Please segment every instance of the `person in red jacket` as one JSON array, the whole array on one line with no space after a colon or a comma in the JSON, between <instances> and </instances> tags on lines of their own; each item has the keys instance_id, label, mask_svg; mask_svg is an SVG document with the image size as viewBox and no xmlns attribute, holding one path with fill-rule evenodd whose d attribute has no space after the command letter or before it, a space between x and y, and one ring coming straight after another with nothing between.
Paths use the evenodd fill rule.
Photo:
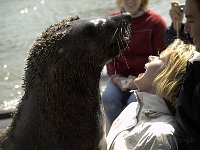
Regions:
<instances>
[{"instance_id":1,"label":"person in red jacket","mask_svg":"<svg viewBox=\"0 0 200 150\"><path fill-rule=\"evenodd\" d=\"M107 119L111 126L112 123L128 103L135 100L131 95L130 89L136 89L136 86L134 84L134 79L141 73L145 71L144 64L147 63L149 55L158 55L159 52L163 50L164 46L164 32L167 27L166 23L162 17L154 12L150 9L146 7L148 7L149 0L117 0L117 5L121 7L121 11L112 13L113 15L125 12L129 12L132 16L131 27L131 36L130 41L127 48L123 50L121 54L109 63L107 65L107 74L109 75L110 79L107 84L106 88L102 95L102 98ZM107 127L107 131L110 129Z\"/></svg>"}]
</instances>

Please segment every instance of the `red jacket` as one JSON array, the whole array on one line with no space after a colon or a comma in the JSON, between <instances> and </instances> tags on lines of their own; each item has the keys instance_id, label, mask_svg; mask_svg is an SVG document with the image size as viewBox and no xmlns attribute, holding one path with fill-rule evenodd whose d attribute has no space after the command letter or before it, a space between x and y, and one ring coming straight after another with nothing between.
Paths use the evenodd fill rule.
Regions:
<instances>
[{"instance_id":1,"label":"red jacket","mask_svg":"<svg viewBox=\"0 0 200 150\"><path fill-rule=\"evenodd\" d=\"M136 76L140 73L145 71L144 66L145 63L148 62L148 56L151 55L158 55L158 54L160 50L161 52L164 47L164 32L167 27L166 23L162 18L161 16L148 9L143 15L136 18L133 18L131 22L131 38L129 44L129 50L127 47L123 52L123 53L107 64L107 72L109 76L113 75L114 74L120 74L125 76L132 75ZM121 12L117 12L118 14Z\"/></svg>"}]
</instances>

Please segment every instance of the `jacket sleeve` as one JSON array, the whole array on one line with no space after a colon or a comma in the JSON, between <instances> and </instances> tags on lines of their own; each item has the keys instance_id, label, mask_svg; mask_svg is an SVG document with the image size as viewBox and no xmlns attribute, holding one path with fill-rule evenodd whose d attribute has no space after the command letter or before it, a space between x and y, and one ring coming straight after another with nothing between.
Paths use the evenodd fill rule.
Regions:
<instances>
[{"instance_id":1,"label":"jacket sleeve","mask_svg":"<svg viewBox=\"0 0 200 150\"><path fill-rule=\"evenodd\" d=\"M134 150L169 150L167 149L173 150L177 150L178 148L178 141L177 137L178 137L175 133L174 127L171 126L173 125L162 123L164 124L160 123L159 125L152 125L146 132L140 140L138 144L137 145Z\"/></svg>"},{"instance_id":2,"label":"jacket sleeve","mask_svg":"<svg viewBox=\"0 0 200 150\"><path fill-rule=\"evenodd\" d=\"M173 28L173 24L172 24L165 30L164 39L164 43L166 47L169 45L177 38L177 34ZM184 26L185 26L183 23L179 32L179 38L186 43L192 43L193 45L193 40L190 36L189 34L184 32Z\"/></svg>"},{"instance_id":3,"label":"jacket sleeve","mask_svg":"<svg viewBox=\"0 0 200 150\"><path fill-rule=\"evenodd\" d=\"M183 139L187 144L188 145L199 145L200 148L200 61L195 61L192 63L188 63L185 78L183 81L183 83L179 96L177 104L176 113L176 119L182 131L182 135Z\"/></svg>"}]
</instances>

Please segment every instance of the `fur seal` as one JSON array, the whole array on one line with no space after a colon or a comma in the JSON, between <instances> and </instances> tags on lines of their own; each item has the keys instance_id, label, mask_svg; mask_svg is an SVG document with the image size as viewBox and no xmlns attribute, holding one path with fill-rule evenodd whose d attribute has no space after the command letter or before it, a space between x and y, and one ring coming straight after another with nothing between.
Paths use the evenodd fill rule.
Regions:
<instances>
[{"instance_id":1,"label":"fur seal","mask_svg":"<svg viewBox=\"0 0 200 150\"><path fill-rule=\"evenodd\" d=\"M119 15L93 19L80 19L76 17L64 20L49 27L36 39L30 49L25 69L23 88L24 94L18 106L11 125L1 134L0 141L0 149L9 150L98 150L103 150L107 148L104 140L105 135L103 129L104 125L102 111L102 103L100 99L99 84L100 77L103 66L110 60L119 54L120 50L124 49L127 45L127 41L130 36L130 22L131 18L129 14L125 13Z\"/></svg>"}]
</instances>

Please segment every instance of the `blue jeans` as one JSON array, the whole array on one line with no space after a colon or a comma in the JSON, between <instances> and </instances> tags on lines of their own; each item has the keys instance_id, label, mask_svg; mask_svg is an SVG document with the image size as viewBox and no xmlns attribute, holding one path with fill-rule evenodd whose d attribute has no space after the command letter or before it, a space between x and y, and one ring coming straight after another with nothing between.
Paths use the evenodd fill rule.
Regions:
<instances>
[{"instance_id":1,"label":"blue jeans","mask_svg":"<svg viewBox=\"0 0 200 150\"><path fill-rule=\"evenodd\" d=\"M135 95L130 93L132 92L126 91L122 91L116 84L111 81L113 80L109 80L108 82L105 90L102 94L102 99L106 116L109 123L110 123L111 126L113 122L123 110L128 104L134 101L136 101Z\"/></svg>"}]
</instances>

